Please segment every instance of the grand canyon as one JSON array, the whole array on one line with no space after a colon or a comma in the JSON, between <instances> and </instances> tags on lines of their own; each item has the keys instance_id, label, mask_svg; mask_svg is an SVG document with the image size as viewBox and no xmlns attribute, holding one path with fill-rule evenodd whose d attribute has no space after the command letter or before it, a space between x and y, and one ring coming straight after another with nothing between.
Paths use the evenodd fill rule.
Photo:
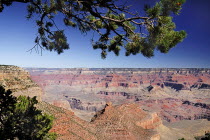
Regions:
<instances>
[{"instance_id":1,"label":"grand canyon","mask_svg":"<svg viewBox=\"0 0 210 140\"><path fill-rule=\"evenodd\" d=\"M204 68L25 68L21 68L14 66L0 66L0 84L13 91L15 96L22 95L33 96L37 96L39 103L37 107L45 112L55 116L53 127L50 131L59 134L57 139L61 139L112 140L118 139L123 140L148 140L177 140L183 138L191 140L197 137L205 135L205 133L210 132L210 69Z\"/></svg>"}]
</instances>

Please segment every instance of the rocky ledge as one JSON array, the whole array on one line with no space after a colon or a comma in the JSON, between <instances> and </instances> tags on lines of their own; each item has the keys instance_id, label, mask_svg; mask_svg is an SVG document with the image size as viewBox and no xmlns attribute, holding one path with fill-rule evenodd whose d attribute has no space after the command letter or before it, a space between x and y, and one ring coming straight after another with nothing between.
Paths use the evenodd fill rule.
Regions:
<instances>
[{"instance_id":1,"label":"rocky ledge","mask_svg":"<svg viewBox=\"0 0 210 140\"><path fill-rule=\"evenodd\" d=\"M59 135L58 139L68 139L70 138L74 140L78 139L93 140L111 140L115 139L126 140L137 140L141 139L148 140L160 140L160 135L157 133L156 128L163 124L160 119L156 114L151 115L140 109L140 106L135 104L126 104L122 105L114 106L110 103L106 104L105 108L98 112L92 120L91 122L86 122L75 116L73 112L57 107L51 105L47 103L41 102L38 107L44 111L44 112L49 113L55 116L55 121L53 127L50 131L55 132Z\"/></svg>"},{"instance_id":2,"label":"rocky ledge","mask_svg":"<svg viewBox=\"0 0 210 140\"><path fill-rule=\"evenodd\" d=\"M29 97L37 96L37 99L40 100L41 100L42 93L42 89L35 83L31 80L29 73L22 68L16 66L8 65L0 65L0 85L4 87L6 89L10 89L16 97L17 96L22 95L31 96Z\"/></svg>"}]
</instances>

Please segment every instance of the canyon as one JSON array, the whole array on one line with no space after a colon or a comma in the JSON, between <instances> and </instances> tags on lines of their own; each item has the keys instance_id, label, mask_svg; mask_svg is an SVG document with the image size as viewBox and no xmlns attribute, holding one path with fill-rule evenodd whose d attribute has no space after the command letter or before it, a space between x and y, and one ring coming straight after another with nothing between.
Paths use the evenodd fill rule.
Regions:
<instances>
[{"instance_id":1,"label":"canyon","mask_svg":"<svg viewBox=\"0 0 210 140\"><path fill-rule=\"evenodd\" d=\"M90 69L86 68L62 69L44 69L28 68L32 79L34 81L44 90L44 94L42 99L52 104L60 102L60 105L67 109L70 108L74 110L77 115L86 113L86 118L80 116L86 120L90 120L95 112L100 111L105 106L106 102L111 102L116 105L127 103L135 103L141 105L142 109L152 112L158 112L162 119L168 122L174 122L182 120L210 119L210 69L166 69L156 68L140 69L106 68L94 68Z\"/></svg>"},{"instance_id":2,"label":"canyon","mask_svg":"<svg viewBox=\"0 0 210 140\"><path fill-rule=\"evenodd\" d=\"M89 140L118 140L116 139L125 140L135 140L139 139L148 140L159 140L160 136L158 132L155 128L159 127L162 123L160 118L155 114L149 114L139 108L139 105L135 104L126 104L114 106L110 103L106 104L104 109L97 113L90 122L85 121L79 118L71 111L58 107L52 105L45 102L41 102L37 107L47 113L54 115L56 119L50 132L55 132L59 135L58 139L61 140L73 139L74 140L84 139Z\"/></svg>"},{"instance_id":3,"label":"canyon","mask_svg":"<svg viewBox=\"0 0 210 140\"><path fill-rule=\"evenodd\" d=\"M133 68L73 68L69 69L43 68L27 68L26 70L30 73L32 80L38 84L44 90L43 100L53 105L57 105L66 109L73 111L76 116L86 121L91 122L95 115L106 107L106 103L109 102L116 106L122 106L130 103L139 105L141 109L151 115L160 117L162 121L161 126L153 128L151 122L149 128L156 129L161 134L159 139L168 139L166 132L171 133L176 133L176 135L170 134L170 138L178 139L182 137L182 136L192 140L196 136L203 135L206 131L210 131L210 126L209 122L210 118L210 69L182 68L181 69L175 68L139 68L141 69ZM186 124L188 127L188 123L197 127L188 129L185 131L181 128L177 129L177 126L183 126L180 124ZM147 124L148 120L144 120L141 127L146 128L143 124ZM186 135L182 135L183 130ZM206 119L205 126L203 123ZM200 130L198 133L195 129ZM179 124L177 125L170 125L172 124ZM191 133L193 130L194 134Z\"/></svg>"},{"instance_id":4,"label":"canyon","mask_svg":"<svg viewBox=\"0 0 210 140\"><path fill-rule=\"evenodd\" d=\"M210 69L204 68L112 68L25 68L21 68L14 66L8 66L0 65L0 85L12 90L15 96L22 95L26 95L32 97L37 96L39 103L38 107L45 112L55 116L55 121L53 127L50 131L58 133L59 135L58 139L105 139L109 140L118 139L132 139L169 140L167 139L176 140L183 137L190 140L197 136L205 135L205 132L210 132Z\"/></svg>"}]
</instances>

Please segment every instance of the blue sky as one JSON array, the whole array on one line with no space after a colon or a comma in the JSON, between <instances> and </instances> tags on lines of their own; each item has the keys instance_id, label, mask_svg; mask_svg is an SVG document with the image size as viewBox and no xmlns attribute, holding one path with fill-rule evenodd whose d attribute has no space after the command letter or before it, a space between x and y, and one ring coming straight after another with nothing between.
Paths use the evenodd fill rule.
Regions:
<instances>
[{"instance_id":1,"label":"blue sky","mask_svg":"<svg viewBox=\"0 0 210 140\"><path fill-rule=\"evenodd\" d=\"M27 13L24 4L16 3L9 7L6 7L0 15L0 64L15 65L23 67L48 67L67 68L82 67L101 68L112 67L147 68L152 68L156 67L159 68L163 67L170 68L181 68L179 67L189 68L193 67L198 68L210 68L210 28L209 24L210 22L210 16L207 14L210 13L210 0L187 0L186 4L183 7L181 15L175 17L174 20L177 25L177 30L186 30L188 34L187 38L175 48L171 49L169 53L163 54L156 52L154 57L149 59L144 57L140 54L128 57L124 56L124 51L120 52L120 56L116 56L110 52L105 60L101 59L100 50L93 50L90 41L92 34L86 36L74 29L67 29L66 32L71 49L59 55L54 52L44 51L42 56L34 51L31 53L26 51L35 46L34 42L36 30L35 22L32 20L28 21L25 17ZM135 8L141 7L141 2L137 0L133 0L130 4L135 3ZM153 0L147 0L151 2Z\"/></svg>"}]
</instances>

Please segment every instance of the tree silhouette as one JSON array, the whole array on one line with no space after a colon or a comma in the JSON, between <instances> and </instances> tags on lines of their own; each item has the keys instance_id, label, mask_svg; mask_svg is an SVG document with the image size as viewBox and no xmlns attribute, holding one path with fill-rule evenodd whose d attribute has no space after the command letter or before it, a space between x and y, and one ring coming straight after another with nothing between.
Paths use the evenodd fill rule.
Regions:
<instances>
[{"instance_id":1,"label":"tree silhouette","mask_svg":"<svg viewBox=\"0 0 210 140\"><path fill-rule=\"evenodd\" d=\"M52 137L53 133L48 133L52 126L53 117L46 114L41 114L43 113L34 106L38 103L38 102L35 97L32 98L24 96L20 96L17 98L13 96L12 97L12 93L9 89L6 92L4 88L0 86L0 136L1 140L14 139L16 138L24 140L34 140L34 139L38 140L50 138L53 139L56 137Z\"/></svg>"},{"instance_id":2,"label":"tree silhouette","mask_svg":"<svg viewBox=\"0 0 210 140\"><path fill-rule=\"evenodd\" d=\"M33 48L39 47L46 50L55 51L59 54L65 50L70 48L63 30L59 29L54 20L56 16L62 16L66 26L75 27L83 33L90 31L96 32L99 36L98 40L92 39L92 44L94 49L101 49L101 54L102 58L106 58L107 52L113 52L118 56L121 48L125 48L126 52L125 55L128 56L131 54L135 55L140 53L146 57L153 57L155 48L162 53L166 53L184 39L186 35L185 31L175 31L176 26L171 15L175 14L179 14L183 4L185 3L185 0L161 0L153 6L148 5L144 5L144 12L142 11L143 15L141 15L130 8L129 1L107 0L36 0L0 0L0 12L2 12L5 6L9 6L14 2L28 3L28 14L27 18L30 19L34 17L39 17L36 21L38 29L38 34L35 40L36 45Z\"/></svg>"}]
</instances>

